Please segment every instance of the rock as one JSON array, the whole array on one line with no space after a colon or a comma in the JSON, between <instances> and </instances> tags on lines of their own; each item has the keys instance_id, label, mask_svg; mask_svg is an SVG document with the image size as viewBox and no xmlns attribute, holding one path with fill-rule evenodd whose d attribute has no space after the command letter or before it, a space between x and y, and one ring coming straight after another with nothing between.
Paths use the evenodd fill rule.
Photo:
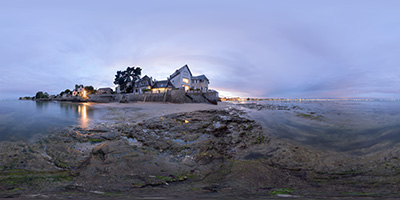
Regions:
<instances>
[{"instance_id":1,"label":"rock","mask_svg":"<svg viewBox=\"0 0 400 200\"><path fill-rule=\"evenodd\" d=\"M242 111L234 109L214 110L172 114L154 118L135 124L116 124L110 129L88 129L74 128L51 135L36 144L2 142L0 146L0 196L54 192L59 195L61 191L76 192L87 192L93 195L121 192L125 194L146 195L157 193L164 196L181 194L185 197L213 192L219 195L237 195L250 194L254 195L279 194L275 191L291 191L287 195L312 194L318 192L335 195L350 191L354 191L364 194L376 191L386 194L396 194L400 187L394 184L400 177L398 171L400 146L390 150L361 158L345 154L321 151L308 147L290 143L286 140L272 137L265 133L257 122L243 117ZM21 192L11 194L8 190L19 190L15 188L22 188Z\"/></svg>"},{"instance_id":2,"label":"rock","mask_svg":"<svg viewBox=\"0 0 400 200\"><path fill-rule=\"evenodd\" d=\"M129 103L128 98L124 95L123 95L120 101L120 103Z\"/></svg>"}]
</instances>

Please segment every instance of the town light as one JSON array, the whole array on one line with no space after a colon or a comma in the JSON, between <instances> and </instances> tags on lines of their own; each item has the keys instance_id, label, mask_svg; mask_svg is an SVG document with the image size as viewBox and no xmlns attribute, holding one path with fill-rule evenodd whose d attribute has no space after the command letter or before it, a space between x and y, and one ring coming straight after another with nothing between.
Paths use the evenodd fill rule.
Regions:
<instances>
[{"instance_id":1,"label":"town light","mask_svg":"<svg viewBox=\"0 0 400 200\"><path fill-rule=\"evenodd\" d=\"M86 90L83 90L83 95L82 96L85 100L87 98L87 94Z\"/></svg>"}]
</instances>

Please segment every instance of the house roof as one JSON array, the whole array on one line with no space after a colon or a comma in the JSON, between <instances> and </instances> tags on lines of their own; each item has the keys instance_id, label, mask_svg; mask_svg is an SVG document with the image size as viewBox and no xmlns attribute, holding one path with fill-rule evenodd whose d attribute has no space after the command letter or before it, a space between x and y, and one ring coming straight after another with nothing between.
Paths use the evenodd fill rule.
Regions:
<instances>
[{"instance_id":1,"label":"house roof","mask_svg":"<svg viewBox=\"0 0 400 200\"><path fill-rule=\"evenodd\" d=\"M174 87L169 80L163 80L161 81L155 81L155 82L152 87L153 88L163 88L170 87Z\"/></svg>"},{"instance_id":2,"label":"house roof","mask_svg":"<svg viewBox=\"0 0 400 200\"><path fill-rule=\"evenodd\" d=\"M112 89L108 87L109 88L100 88L97 90L111 90L112 92Z\"/></svg>"},{"instance_id":3,"label":"house roof","mask_svg":"<svg viewBox=\"0 0 400 200\"><path fill-rule=\"evenodd\" d=\"M209 81L209 79L203 74L203 75L198 76L194 76L193 75L192 80L199 80L204 81L205 80Z\"/></svg>"},{"instance_id":4,"label":"house roof","mask_svg":"<svg viewBox=\"0 0 400 200\"><path fill-rule=\"evenodd\" d=\"M174 78L175 77L181 73L185 68L187 68L190 74L191 77L192 75L192 74L188 66L189 65L184 65L184 66L175 71L170 77L170 79Z\"/></svg>"},{"instance_id":5,"label":"house roof","mask_svg":"<svg viewBox=\"0 0 400 200\"><path fill-rule=\"evenodd\" d=\"M139 83L143 83L144 82L148 84L144 86L151 86L151 78L149 78L146 74L145 76L141 78L142 79L136 81L135 86L136 87L140 87L144 85L139 85Z\"/></svg>"},{"instance_id":6,"label":"house roof","mask_svg":"<svg viewBox=\"0 0 400 200\"><path fill-rule=\"evenodd\" d=\"M142 81L147 79L147 80L151 79L146 75L139 80Z\"/></svg>"}]
</instances>

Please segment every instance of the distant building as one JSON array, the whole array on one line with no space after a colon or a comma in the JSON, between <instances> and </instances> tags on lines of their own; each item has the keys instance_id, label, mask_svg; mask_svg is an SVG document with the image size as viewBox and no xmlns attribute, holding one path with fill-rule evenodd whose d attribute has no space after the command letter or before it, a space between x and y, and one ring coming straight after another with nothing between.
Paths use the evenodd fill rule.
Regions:
<instances>
[{"instance_id":1,"label":"distant building","mask_svg":"<svg viewBox=\"0 0 400 200\"><path fill-rule=\"evenodd\" d=\"M109 94L113 93L113 90L110 88L99 88L96 93L97 94Z\"/></svg>"},{"instance_id":2,"label":"distant building","mask_svg":"<svg viewBox=\"0 0 400 200\"><path fill-rule=\"evenodd\" d=\"M72 96L81 96L82 95L84 90L84 86L82 85L80 85L72 91Z\"/></svg>"}]
</instances>

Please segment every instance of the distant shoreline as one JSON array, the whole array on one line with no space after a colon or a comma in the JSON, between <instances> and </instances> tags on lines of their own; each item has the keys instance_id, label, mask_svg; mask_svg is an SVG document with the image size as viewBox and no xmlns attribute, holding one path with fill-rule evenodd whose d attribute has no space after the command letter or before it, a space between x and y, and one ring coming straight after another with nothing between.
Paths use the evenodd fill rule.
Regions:
<instances>
[{"instance_id":1,"label":"distant shoreline","mask_svg":"<svg viewBox=\"0 0 400 200\"><path fill-rule=\"evenodd\" d=\"M83 102L96 102L103 103L118 102L122 103L135 102L159 102L182 103L199 103L218 104L219 99L218 97L218 93L214 91L203 92L199 91L185 91L183 87L182 89L167 90L166 92L156 93L152 93L136 94L132 93L120 94L93 94L87 95L87 98L83 98L82 96L53 97L36 99L33 97L20 97L19 100L25 100L48 101L60 101Z\"/></svg>"}]
</instances>

